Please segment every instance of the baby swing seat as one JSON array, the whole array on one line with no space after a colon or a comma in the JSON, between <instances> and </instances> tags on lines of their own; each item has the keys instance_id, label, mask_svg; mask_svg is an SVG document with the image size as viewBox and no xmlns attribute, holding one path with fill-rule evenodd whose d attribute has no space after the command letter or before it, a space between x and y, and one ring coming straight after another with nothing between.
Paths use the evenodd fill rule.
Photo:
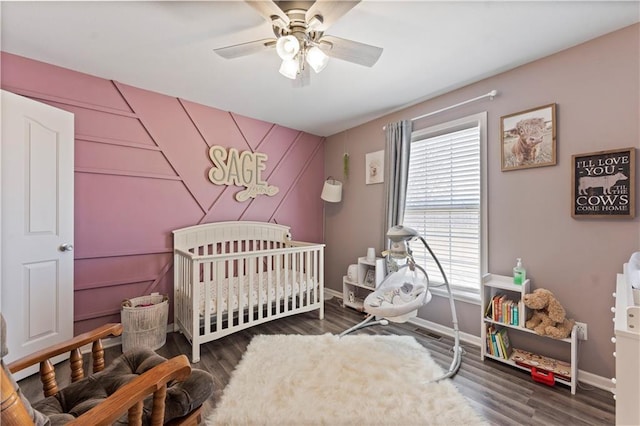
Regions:
<instances>
[{"instance_id":1,"label":"baby swing seat","mask_svg":"<svg viewBox=\"0 0 640 426\"><path fill-rule=\"evenodd\" d=\"M462 351L460 344L458 323L453 296L444 269L424 238L419 235L414 229L399 225L390 228L387 232L387 236L391 241L390 249L385 252L391 259L406 259L407 262L385 278L372 293L365 298L363 306L364 310L368 315L364 320L343 332L338 336L342 337L363 328L375 325L388 325L390 321L400 323L417 316L418 309L431 301L432 295L429 289L429 278L425 269L416 263L409 245L410 240L420 240L433 259L441 273L448 296L451 310L454 340L453 353L453 358L448 371L432 381L436 382L442 379L452 377L460 367Z\"/></svg>"},{"instance_id":2,"label":"baby swing seat","mask_svg":"<svg viewBox=\"0 0 640 426\"><path fill-rule=\"evenodd\" d=\"M411 318L417 316L418 309L429 302L432 297L431 293L428 289L428 284L425 276L417 273L417 269L412 270L407 264L396 272L391 274L378 286L376 290L368 295L364 301L364 308L365 312L374 316L384 318L392 322L402 323L407 321Z\"/></svg>"}]
</instances>

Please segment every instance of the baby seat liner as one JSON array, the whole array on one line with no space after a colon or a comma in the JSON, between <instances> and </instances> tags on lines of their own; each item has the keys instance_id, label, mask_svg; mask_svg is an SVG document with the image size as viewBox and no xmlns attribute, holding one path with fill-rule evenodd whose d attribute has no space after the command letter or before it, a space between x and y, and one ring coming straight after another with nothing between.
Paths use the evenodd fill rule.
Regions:
<instances>
[{"instance_id":1,"label":"baby seat liner","mask_svg":"<svg viewBox=\"0 0 640 426\"><path fill-rule=\"evenodd\" d=\"M387 276L374 292L370 293L364 300L364 306L366 312L378 317L382 317L393 322L406 322L409 318L417 316L417 312L420 307L426 304L431 300L432 296L428 288L428 280L426 276L416 268L412 269L407 265L401 267L398 271L392 273Z\"/></svg>"}]
</instances>

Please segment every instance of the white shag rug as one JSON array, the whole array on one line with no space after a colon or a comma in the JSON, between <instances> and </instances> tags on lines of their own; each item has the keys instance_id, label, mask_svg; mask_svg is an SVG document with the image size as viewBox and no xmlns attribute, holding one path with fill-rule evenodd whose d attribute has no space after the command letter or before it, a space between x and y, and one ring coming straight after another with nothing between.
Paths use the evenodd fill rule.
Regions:
<instances>
[{"instance_id":1,"label":"white shag rug","mask_svg":"<svg viewBox=\"0 0 640 426\"><path fill-rule=\"evenodd\" d=\"M472 425L486 424L448 379L435 383L428 383L431 379L441 376L443 371L432 359L428 351L411 336L387 336L349 335L341 339L334 335L327 334L319 336L284 335L260 335L253 338L212 415L205 420L207 425Z\"/></svg>"}]
</instances>

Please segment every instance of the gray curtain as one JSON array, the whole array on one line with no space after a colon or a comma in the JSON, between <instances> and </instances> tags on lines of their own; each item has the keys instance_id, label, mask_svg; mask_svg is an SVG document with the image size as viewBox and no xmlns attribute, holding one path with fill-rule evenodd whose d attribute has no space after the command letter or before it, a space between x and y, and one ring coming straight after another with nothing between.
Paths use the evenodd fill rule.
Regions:
<instances>
[{"instance_id":1,"label":"gray curtain","mask_svg":"<svg viewBox=\"0 0 640 426\"><path fill-rule=\"evenodd\" d=\"M385 181L385 218L383 234L383 242L382 247L388 248L388 241L386 237L387 230L391 227L400 224L403 219L407 187L412 125L411 120L404 120L399 122L386 125L386 145L385 154L386 176L388 177Z\"/></svg>"}]
</instances>

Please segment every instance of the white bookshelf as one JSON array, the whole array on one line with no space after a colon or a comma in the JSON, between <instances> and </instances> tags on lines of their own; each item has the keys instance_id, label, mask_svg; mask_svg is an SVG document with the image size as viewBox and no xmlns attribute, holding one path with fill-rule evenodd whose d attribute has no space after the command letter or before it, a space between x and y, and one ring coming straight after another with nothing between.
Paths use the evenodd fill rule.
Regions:
<instances>
[{"instance_id":1,"label":"white bookshelf","mask_svg":"<svg viewBox=\"0 0 640 426\"><path fill-rule=\"evenodd\" d=\"M523 302L524 295L531 292L531 281L527 278L522 285L513 284L513 277L488 274L483 278L481 296L481 337L482 341L481 348L481 360L486 358L504 363L523 370L531 371L530 367L517 363L512 357L508 359L493 355L488 351L488 327L493 326L497 329L507 328L507 334L524 333L536 336L541 339L550 339L550 337L540 336L533 331L525 327L528 311ZM518 304L518 319L517 324L510 324L490 318L485 315L488 306L492 301L494 297L501 294ZM572 394L575 394L577 386L577 374L578 370L577 353L578 344L576 327L574 326L569 338L552 340L563 342L568 346L569 358L570 370L570 377L566 379L557 375L553 377L554 382L569 386ZM544 356L536 347L529 347L519 349Z\"/></svg>"}]
</instances>

